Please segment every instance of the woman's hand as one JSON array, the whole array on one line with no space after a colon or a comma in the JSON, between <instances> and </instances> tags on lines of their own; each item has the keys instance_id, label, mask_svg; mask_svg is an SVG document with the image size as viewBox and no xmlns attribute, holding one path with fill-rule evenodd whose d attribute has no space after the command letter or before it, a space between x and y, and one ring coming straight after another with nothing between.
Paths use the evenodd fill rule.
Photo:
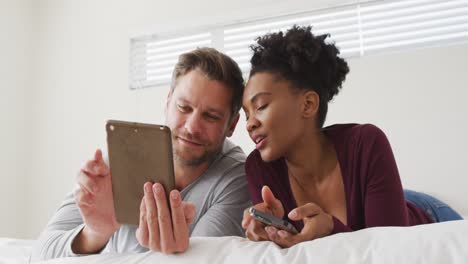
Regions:
<instances>
[{"instance_id":1,"label":"woman's hand","mask_svg":"<svg viewBox=\"0 0 468 264\"><path fill-rule=\"evenodd\" d=\"M284 214L284 209L280 201L276 199L272 192L268 186L263 186L262 191L262 198L264 202L256 204L254 208L265 213L273 215L277 217L282 218ZM265 230L265 224L262 223L253 219L249 212L249 208L244 210L244 215L242 223L243 228L246 229L246 237L253 241L260 241L269 240L268 235Z\"/></svg>"},{"instance_id":2,"label":"woman's hand","mask_svg":"<svg viewBox=\"0 0 468 264\"><path fill-rule=\"evenodd\" d=\"M320 207L313 203L308 203L293 210L288 214L288 218L295 221L303 220L304 224L304 227L300 233L295 235L283 230L278 230L277 228L270 226L264 227L268 236L268 239L283 247L290 247L301 242L308 241L318 238L330 235L332 233L334 225L332 216L324 212Z\"/></svg>"}]
</instances>

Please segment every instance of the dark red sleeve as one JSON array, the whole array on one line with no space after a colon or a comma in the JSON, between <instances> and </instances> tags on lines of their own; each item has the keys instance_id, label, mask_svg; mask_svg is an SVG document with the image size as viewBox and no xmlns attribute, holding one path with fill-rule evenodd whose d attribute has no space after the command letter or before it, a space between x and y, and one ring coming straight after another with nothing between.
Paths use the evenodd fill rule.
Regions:
<instances>
[{"instance_id":1,"label":"dark red sleeve","mask_svg":"<svg viewBox=\"0 0 468 264\"><path fill-rule=\"evenodd\" d=\"M364 221L365 227L386 226L405 226L409 225L408 215L401 182L395 159L389 142L382 130L372 125L366 125L362 127L360 136L362 149L360 165L362 189L364 200Z\"/></svg>"},{"instance_id":2,"label":"dark red sleeve","mask_svg":"<svg viewBox=\"0 0 468 264\"><path fill-rule=\"evenodd\" d=\"M349 232L354 231L348 226L344 224L338 219L334 216L332 216L333 220L333 224L334 224L333 230L331 234L341 233L345 232Z\"/></svg>"},{"instance_id":3,"label":"dark red sleeve","mask_svg":"<svg viewBox=\"0 0 468 264\"><path fill-rule=\"evenodd\" d=\"M247 158L245 166L246 174L248 185L250 195L253 205L263 202L261 195L261 189L263 185L262 180L261 170L259 166L258 160L259 156L254 150Z\"/></svg>"}]
</instances>

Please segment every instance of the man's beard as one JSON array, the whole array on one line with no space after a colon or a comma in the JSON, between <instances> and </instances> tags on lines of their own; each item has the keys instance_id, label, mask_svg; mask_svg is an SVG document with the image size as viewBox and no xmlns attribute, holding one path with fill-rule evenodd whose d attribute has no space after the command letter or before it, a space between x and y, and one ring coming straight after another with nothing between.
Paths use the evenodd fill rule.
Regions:
<instances>
[{"instance_id":1,"label":"man's beard","mask_svg":"<svg viewBox=\"0 0 468 264\"><path fill-rule=\"evenodd\" d=\"M214 149L204 149L201 155L196 156L190 155L190 158L184 158L185 154L191 154L191 150L185 147L184 150L177 149L175 144L173 144L173 151L174 161L179 163L184 166L191 167L196 167L206 162L211 163L216 157L221 150L224 142L224 138L218 147ZM185 134L182 136L187 139L193 139L193 137ZM173 134L173 141L177 141L177 135ZM200 142L200 139L195 141ZM207 146L208 144L204 145Z\"/></svg>"}]
</instances>

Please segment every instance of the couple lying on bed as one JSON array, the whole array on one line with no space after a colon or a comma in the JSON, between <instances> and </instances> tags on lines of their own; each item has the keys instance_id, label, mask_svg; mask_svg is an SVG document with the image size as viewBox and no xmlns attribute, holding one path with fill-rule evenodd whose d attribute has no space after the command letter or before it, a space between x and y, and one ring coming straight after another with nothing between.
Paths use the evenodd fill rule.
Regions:
<instances>
[{"instance_id":1,"label":"couple lying on bed","mask_svg":"<svg viewBox=\"0 0 468 264\"><path fill-rule=\"evenodd\" d=\"M145 194L141 202L139 226L121 225L116 221L113 206L110 172L101 151L96 151L94 158L85 164L78 176L79 188L67 197L38 239L33 251L33 260L106 252L143 252L149 250L171 253L184 252L189 246L189 236L247 236L251 241L270 240L284 247L337 233L377 226L405 226L461 219L457 213L441 201L422 193L403 190L392 150L384 133L374 125L345 124L323 127L329 102L338 92L349 70L334 44L326 43L326 35L318 36L312 35L310 27L294 27L286 32L271 33L257 39L257 44L253 46L250 77L245 87L240 69L232 59L213 49L203 48L181 55L174 70L172 82L166 105L166 123L173 133L174 164L177 189L170 191L169 208L161 184L145 183ZM247 131L257 147L246 159L241 149L225 139L232 135L237 123L241 104L247 118ZM290 221L300 233L294 234L261 223L251 218L246 209L252 204L256 209Z\"/></svg>"}]
</instances>

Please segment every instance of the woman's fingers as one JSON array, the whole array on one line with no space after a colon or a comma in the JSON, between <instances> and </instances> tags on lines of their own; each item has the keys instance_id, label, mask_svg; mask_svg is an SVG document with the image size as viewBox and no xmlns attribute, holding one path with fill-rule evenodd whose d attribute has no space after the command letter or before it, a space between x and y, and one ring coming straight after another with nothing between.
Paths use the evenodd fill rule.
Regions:
<instances>
[{"instance_id":1,"label":"woman's fingers","mask_svg":"<svg viewBox=\"0 0 468 264\"><path fill-rule=\"evenodd\" d=\"M246 208L243 213L242 227L245 229L247 229L250 223L252 218L249 212L250 207L248 208Z\"/></svg>"},{"instance_id":2,"label":"woman's fingers","mask_svg":"<svg viewBox=\"0 0 468 264\"><path fill-rule=\"evenodd\" d=\"M295 221L302 220L304 221L304 227L299 234L292 234L284 230L280 230L274 227L270 226L265 227L265 231L268 235L268 239L283 247L290 247L304 241L308 241L330 234L332 227L330 229L330 221L333 225L330 215L326 214L319 206L313 203L308 203L298 207L291 211L288 215L290 219Z\"/></svg>"},{"instance_id":3,"label":"woman's fingers","mask_svg":"<svg viewBox=\"0 0 468 264\"><path fill-rule=\"evenodd\" d=\"M320 207L313 203L308 203L306 204L298 207L290 211L288 215L288 218L294 221L297 221L302 219L306 217L312 217L319 214L323 212L323 211Z\"/></svg>"},{"instance_id":4,"label":"woman's fingers","mask_svg":"<svg viewBox=\"0 0 468 264\"><path fill-rule=\"evenodd\" d=\"M269 239L274 242L280 246L284 248L287 248L293 246L298 243L305 241L312 240L307 238L306 234L300 233L295 235L288 232L284 230L280 230L274 227L270 226L269 226L265 228Z\"/></svg>"},{"instance_id":5,"label":"woman's fingers","mask_svg":"<svg viewBox=\"0 0 468 264\"><path fill-rule=\"evenodd\" d=\"M265 225L262 223L253 219L250 219L246 225L246 237L251 240L256 241L263 241L268 240L268 235L265 230ZM251 218L250 214L249 216L246 216Z\"/></svg>"},{"instance_id":6,"label":"woman's fingers","mask_svg":"<svg viewBox=\"0 0 468 264\"><path fill-rule=\"evenodd\" d=\"M274 195L270 188L266 185L262 187L261 195L262 193L262 198L264 202L273 215L279 217L283 217L284 211L282 204Z\"/></svg>"}]
</instances>

